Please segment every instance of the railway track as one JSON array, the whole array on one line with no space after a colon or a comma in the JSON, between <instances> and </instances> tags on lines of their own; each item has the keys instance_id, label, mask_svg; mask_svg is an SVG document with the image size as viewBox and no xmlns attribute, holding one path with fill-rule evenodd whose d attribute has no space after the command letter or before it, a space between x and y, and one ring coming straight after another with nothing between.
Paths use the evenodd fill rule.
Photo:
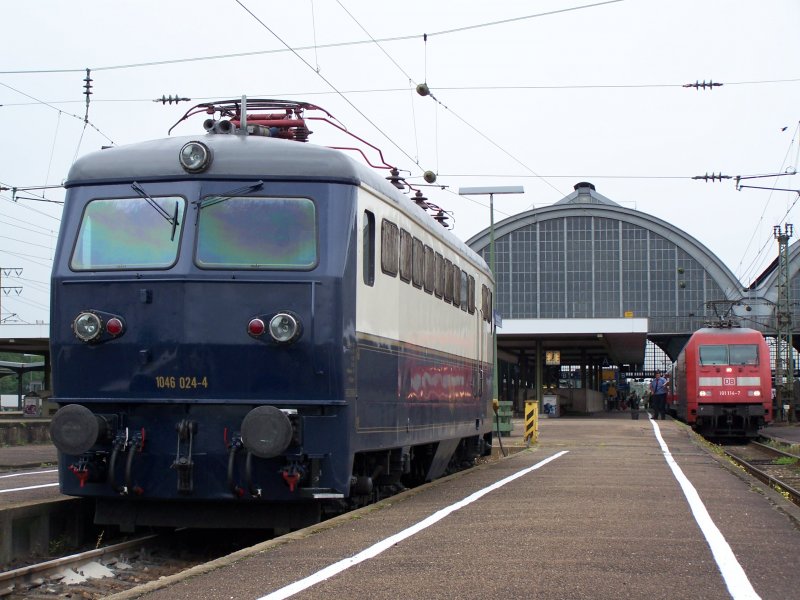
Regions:
<instances>
[{"instance_id":1,"label":"railway track","mask_svg":"<svg viewBox=\"0 0 800 600\"><path fill-rule=\"evenodd\" d=\"M4 600L38 600L69 597L91 600L105 597L212 560L270 538L265 532L237 532L224 538L219 531L209 532L205 530L185 530L174 532L142 536L131 540L0 573L0 597Z\"/></svg>"},{"instance_id":2,"label":"railway track","mask_svg":"<svg viewBox=\"0 0 800 600\"><path fill-rule=\"evenodd\" d=\"M731 459L752 475L775 489L796 505L800 506L800 456L754 441L746 445L726 446L721 449Z\"/></svg>"}]
</instances>

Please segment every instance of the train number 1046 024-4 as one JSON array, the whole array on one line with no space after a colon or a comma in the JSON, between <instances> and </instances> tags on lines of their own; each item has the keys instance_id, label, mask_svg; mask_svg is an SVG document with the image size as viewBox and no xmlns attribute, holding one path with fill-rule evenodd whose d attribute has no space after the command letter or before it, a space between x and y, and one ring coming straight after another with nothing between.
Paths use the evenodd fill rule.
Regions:
<instances>
[{"instance_id":1,"label":"train number 1046 024-4","mask_svg":"<svg viewBox=\"0 0 800 600\"><path fill-rule=\"evenodd\" d=\"M208 384L207 377L187 376L155 376L156 387L159 389L179 389L188 390L200 388L208 389Z\"/></svg>"}]
</instances>

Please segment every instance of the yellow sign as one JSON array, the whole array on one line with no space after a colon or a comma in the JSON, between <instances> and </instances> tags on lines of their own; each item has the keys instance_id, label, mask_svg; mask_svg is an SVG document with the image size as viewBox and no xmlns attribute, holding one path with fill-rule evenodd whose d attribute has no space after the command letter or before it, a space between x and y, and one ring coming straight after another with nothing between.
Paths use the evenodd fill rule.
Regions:
<instances>
[{"instance_id":1,"label":"yellow sign","mask_svg":"<svg viewBox=\"0 0 800 600\"><path fill-rule=\"evenodd\" d=\"M547 366L554 365L560 365L560 351L545 351L545 361Z\"/></svg>"},{"instance_id":2,"label":"yellow sign","mask_svg":"<svg viewBox=\"0 0 800 600\"><path fill-rule=\"evenodd\" d=\"M605 369L605 367L602 371L602 380L605 381L611 381L616 380L616 371L613 369Z\"/></svg>"},{"instance_id":3,"label":"yellow sign","mask_svg":"<svg viewBox=\"0 0 800 600\"><path fill-rule=\"evenodd\" d=\"M634 312L632 311L625 311L624 313L624 317L627 318L633 318L634 316Z\"/></svg>"}]
</instances>

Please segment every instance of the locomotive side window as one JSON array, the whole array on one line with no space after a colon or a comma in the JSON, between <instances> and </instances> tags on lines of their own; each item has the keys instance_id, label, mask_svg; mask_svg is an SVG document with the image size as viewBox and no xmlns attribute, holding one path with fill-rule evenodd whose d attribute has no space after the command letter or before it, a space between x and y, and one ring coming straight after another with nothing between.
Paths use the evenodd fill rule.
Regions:
<instances>
[{"instance_id":1,"label":"locomotive side window","mask_svg":"<svg viewBox=\"0 0 800 600\"><path fill-rule=\"evenodd\" d=\"M382 223L381 258L381 266L383 272L393 277L397 275L398 270L399 252L399 230L396 224L384 219Z\"/></svg>"},{"instance_id":2,"label":"locomotive side window","mask_svg":"<svg viewBox=\"0 0 800 600\"><path fill-rule=\"evenodd\" d=\"M381 225L381 267L383 272L393 277L399 275L401 280L438 298L472 315L476 310L476 282L475 278L408 231L383 218ZM367 258L370 252L368 245L371 226L374 237L374 214L365 210L362 235L364 242L364 282L368 285L374 284L374 272L371 276L368 272ZM491 305L492 301L491 293L486 285L482 285L481 307L483 320L492 323Z\"/></svg>"},{"instance_id":3,"label":"locomotive side window","mask_svg":"<svg viewBox=\"0 0 800 600\"><path fill-rule=\"evenodd\" d=\"M164 269L171 266L176 262L185 212L185 200L179 196L151 198L159 207L155 208L143 197L93 200L88 203L84 212L70 264L72 270ZM163 215L169 215L169 220L177 215L177 223L171 224Z\"/></svg>"},{"instance_id":4,"label":"locomotive side window","mask_svg":"<svg viewBox=\"0 0 800 600\"><path fill-rule=\"evenodd\" d=\"M474 314L476 309L475 298L475 281L474 277L470 275L468 278L468 287L467 298L468 310L469 314Z\"/></svg>"},{"instance_id":5,"label":"locomotive side window","mask_svg":"<svg viewBox=\"0 0 800 600\"><path fill-rule=\"evenodd\" d=\"M268 269L286 270L291 269L310 270L316 266L317 256L316 210L313 201L305 198L255 197L229 197L225 202L211 203L203 207L198 222L198 238L196 252L196 264L203 268Z\"/></svg>"},{"instance_id":6,"label":"locomotive side window","mask_svg":"<svg viewBox=\"0 0 800 600\"><path fill-rule=\"evenodd\" d=\"M455 307L459 307L461 303L461 285L460 276L461 270L454 263L452 272L453 290L453 304Z\"/></svg>"},{"instance_id":7,"label":"locomotive side window","mask_svg":"<svg viewBox=\"0 0 800 600\"><path fill-rule=\"evenodd\" d=\"M425 267L424 258L425 258L423 241L415 237L413 238L412 251L412 283L415 287L420 288L422 287L425 273Z\"/></svg>"},{"instance_id":8,"label":"locomotive side window","mask_svg":"<svg viewBox=\"0 0 800 600\"><path fill-rule=\"evenodd\" d=\"M461 310L466 312L468 309L468 298L469 294L468 289L468 283L467 274L463 269L460 273L460 306Z\"/></svg>"},{"instance_id":9,"label":"locomotive side window","mask_svg":"<svg viewBox=\"0 0 800 600\"><path fill-rule=\"evenodd\" d=\"M453 267L452 263L449 259L445 259L444 274L444 300L450 304L453 300Z\"/></svg>"},{"instance_id":10,"label":"locomotive side window","mask_svg":"<svg viewBox=\"0 0 800 600\"><path fill-rule=\"evenodd\" d=\"M437 252L435 255L435 285L434 292L436 297L441 298L443 297L445 286L445 267L443 255Z\"/></svg>"},{"instance_id":11,"label":"locomotive side window","mask_svg":"<svg viewBox=\"0 0 800 600\"><path fill-rule=\"evenodd\" d=\"M433 249L429 246L425 245L424 250L425 275L424 280L424 288L427 293L433 293L435 285L435 254Z\"/></svg>"},{"instance_id":12,"label":"locomotive side window","mask_svg":"<svg viewBox=\"0 0 800 600\"><path fill-rule=\"evenodd\" d=\"M400 229L400 279L406 282L411 281L412 271L412 237L410 233L403 229Z\"/></svg>"},{"instance_id":13,"label":"locomotive side window","mask_svg":"<svg viewBox=\"0 0 800 600\"><path fill-rule=\"evenodd\" d=\"M705 366L710 365L728 365L728 345L700 345L699 350L700 364Z\"/></svg>"},{"instance_id":14,"label":"locomotive side window","mask_svg":"<svg viewBox=\"0 0 800 600\"><path fill-rule=\"evenodd\" d=\"M482 298L481 309L483 317L482 319L491 324L492 320L492 295L490 290L484 285L482 285Z\"/></svg>"},{"instance_id":15,"label":"locomotive side window","mask_svg":"<svg viewBox=\"0 0 800 600\"><path fill-rule=\"evenodd\" d=\"M759 365L758 354L758 345L742 344L744 345L733 345L729 346L730 362L731 365Z\"/></svg>"},{"instance_id":16,"label":"locomotive side window","mask_svg":"<svg viewBox=\"0 0 800 600\"><path fill-rule=\"evenodd\" d=\"M369 286L374 286L375 266L375 218L373 213L369 211L364 211L362 231L363 245L362 251L363 256L362 275L364 283Z\"/></svg>"}]
</instances>

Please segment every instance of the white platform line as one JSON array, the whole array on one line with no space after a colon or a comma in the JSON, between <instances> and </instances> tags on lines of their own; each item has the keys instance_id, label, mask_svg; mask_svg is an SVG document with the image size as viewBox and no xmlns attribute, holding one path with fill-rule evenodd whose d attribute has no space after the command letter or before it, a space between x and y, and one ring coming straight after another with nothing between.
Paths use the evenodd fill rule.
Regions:
<instances>
[{"instance_id":1,"label":"white platform line","mask_svg":"<svg viewBox=\"0 0 800 600\"><path fill-rule=\"evenodd\" d=\"M44 488L58 486L58 483L49 483L51 484L46 484L29 486L17 488L10 489L0 490L0 493L6 493L23 491Z\"/></svg>"},{"instance_id":2,"label":"white platform line","mask_svg":"<svg viewBox=\"0 0 800 600\"><path fill-rule=\"evenodd\" d=\"M452 513L476 501L487 494L543 466L569 452L562 451L554 455L476 492L454 504L440 510L414 525L375 544L355 555L333 564L307 577L260 598L259 600L280 600L290 597L356 565L380 554L394 545L414 535L436 523Z\"/></svg>"},{"instance_id":3,"label":"white platform line","mask_svg":"<svg viewBox=\"0 0 800 600\"><path fill-rule=\"evenodd\" d=\"M657 422L651 418L654 432L663 452L664 457L674 476L680 485L695 519L699 526L711 550L730 595L735 600L753 600L760 599L729 545L722 534L714 523L695 488L677 464L662 436Z\"/></svg>"},{"instance_id":4,"label":"white platform line","mask_svg":"<svg viewBox=\"0 0 800 600\"><path fill-rule=\"evenodd\" d=\"M22 472L14 473L10 474L0 475L0 479L30 475L35 475L45 473L50 473L57 472L57 469L50 469L46 470L42 470L26 472Z\"/></svg>"}]
</instances>

